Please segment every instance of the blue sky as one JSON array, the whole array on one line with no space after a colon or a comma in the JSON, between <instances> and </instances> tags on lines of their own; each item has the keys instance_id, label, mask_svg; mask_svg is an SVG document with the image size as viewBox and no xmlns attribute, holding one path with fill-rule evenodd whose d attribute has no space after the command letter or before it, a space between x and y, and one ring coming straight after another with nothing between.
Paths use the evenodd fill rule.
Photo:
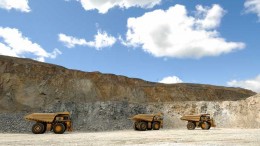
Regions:
<instances>
[{"instance_id":1,"label":"blue sky","mask_svg":"<svg viewBox=\"0 0 260 146\"><path fill-rule=\"evenodd\" d=\"M245 88L260 92L260 39L260 0L238 0L234 1L220 0L195 1L184 0L77 0L0 0L0 54L19 57L24 57L59 65L69 68L91 72L98 71L142 79L155 82L174 83L179 82L209 84L225 86L232 86Z\"/></svg>"}]
</instances>

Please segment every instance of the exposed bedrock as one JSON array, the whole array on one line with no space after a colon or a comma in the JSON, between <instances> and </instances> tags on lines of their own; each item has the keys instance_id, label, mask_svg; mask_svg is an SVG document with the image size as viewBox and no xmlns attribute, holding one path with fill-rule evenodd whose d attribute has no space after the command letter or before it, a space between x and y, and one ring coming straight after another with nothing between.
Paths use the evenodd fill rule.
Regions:
<instances>
[{"instance_id":1,"label":"exposed bedrock","mask_svg":"<svg viewBox=\"0 0 260 146\"><path fill-rule=\"evenodd\" d=\"M0 56L0 123L1 121L0 131L5 132L30 131L30 127L32 123L24 121L22 116L32 112L49 112L68 111L72 113L74 129L84 131L89 130L93 131L106 130L127 129L131 128L131 122L128 118L135 114L142 113L163 112L165 115L165 128L185 128L186 122L178 120L182 114L211 113L216 120L219 127L242 127L259 128L259 96L252 91L239 88L233 88L217 86L197 84L189 84L185 83L168 85L110 74L104 74L97 72L85 72L67 69L63 67L39 62L28 59L24 59L2 56Z\"/></svg>"}]
</instances>

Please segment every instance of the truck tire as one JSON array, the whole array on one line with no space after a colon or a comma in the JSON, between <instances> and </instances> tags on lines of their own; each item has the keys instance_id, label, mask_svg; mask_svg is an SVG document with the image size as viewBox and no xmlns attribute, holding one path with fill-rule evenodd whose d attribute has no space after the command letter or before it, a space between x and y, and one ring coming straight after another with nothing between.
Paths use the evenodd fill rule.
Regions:
<instances>
[{"instance_id":1,"label":"truck tire","mask_svg":"<svg viewBox=\"0 0 260 146\"><path fill-rule=\"evenodd\" d=\"M152 126L153 130L159 130L160 128L160 123L158 122L153 122Z\"/></svg>"},{"instance_id":2,"label":"truck tire","mask_svg":"<svg viewBox=\"0 0 260 146\"><path fill-rule=\"evenodd\" d=\"M42 134L46 132L47 128L47 124L46 123L42 123L44 126L44 130L43 128Z\"/></svg>"},{"instance_id":3,"label":"truck tire","mask_svg":"<svg viewBox=\"0 0 260 146\"><path fill-rule=\"evenodd\" d=\"M211 127L211 123L209 123L208 122L209 126L207 130L209 130Z\"/></svg>"},{"instance_id":4,"label":"truck tire","mask_svg":"<svg viewBox=\"0 0 260 146\"><path fill-rule=\"evenodd\" d=\"M41 134L45 132L44 130L45 128L43 123L40 123L39 122L35 123L32 127L32 132L35 134Z\"/></svg>"},{"instance_id":5,"label":"truck tire","mask_svg":"<svg viewBox=\"0 0 260 146\"><path fill-rule=\"evenodd\" d=\"M147 123L145 122L140 122L140 129L138 130L143 131L147 130Z\"/></svg>"},{"instance_id":6,"label":"truck tire","mask_svg":"<svg viewBox=\"0 0 260 146\"><path fill-rule=\"evenodd\" d=\"M188 130L194 130L195 128L195 124L192 122L188 122L187 127Z\"/></svg>"},{"instance_id":7,"label":"truck tire","mask_svg":"<svg viewBox=\"0 0 260 146\"><path fill-rule=\"evenodd\" d=\"M208 122L204 122L201 124L201 128L204 130L209 130L210 127Z\"/></svg>"},{"instance_id":8,"label":"truck tire","mask_svg":"<svg viewBox=\"0 0 260 146\"><path fill-rule=\"evenodd\" d=\"M134 130L139 130L138 127L139 122L134 122L133 126Z\"/></svg>"},{"instance_id":9,"label":"truck tire","mask_svg":"<svg viewBox=\"0 0 260 146\"><path fill-rule=\"evenodd\" d=\"M65 127L63 123L57 123L53 126L53 130L55 134L63 134L65 131Z\"/></svg>"}]
</instances>

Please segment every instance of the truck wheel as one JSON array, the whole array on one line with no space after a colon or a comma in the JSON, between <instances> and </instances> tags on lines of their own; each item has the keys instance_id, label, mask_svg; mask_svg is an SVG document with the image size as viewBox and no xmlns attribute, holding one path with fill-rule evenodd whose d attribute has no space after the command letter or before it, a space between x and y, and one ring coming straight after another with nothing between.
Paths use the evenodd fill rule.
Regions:
<instances>
[{"instance_id":1,"label":"truck wheel","mask_svg":"<svg viewBox=\"0 0 260 146\"><path fill-rule=\"evenodd\" d=\"M138 127L139 122L134 122L133 126L134 128L134 130L139 130Z\"/></svg>"},{"instance_id":2,"label":"truck wheel","mask_svg":"<svg viewBox=\"0 0 260 146\"><path fill-rule=\"evenodd\" d=\"M63 134L65 132L65 128L64 124L60 123L56 123L53 127L53 130L55 134Z\"/></svg>"},{"instance_id":3,"label":"truck wheel","mask_svg":"<svg viewBox=\"0 0 260 146\"><path fill-rule=\"evenodd\" d=\"M201 124L201 128L204 130L209 130L210 127L208 123L206 122L204 122Z\"/></svg>"},{"instance_id":4,"label":"truck wheel","mask_svg":"<svg viewBox=\"0 0 260 146\"><path fill-rule=\"evenodd\" d=\"M47 128L47 124L45 123L43 123L44 127L43 132L42 130L42 134L46 132Z\"/></svg>"},{"instance_id":5,"label":"truck wheel","mask_svg":"<svg viewBox=\"0 0 260 146\"><path fill-rule=\"evenodd\" d=\"M42 123L37 123L33 125L32 128L32 132L35 134L42 134L44 131L44 124Z\"/></svg>"},{"instance_id":6,"label":"truck wheel","mask_svg":"<svg viewBox=\"0 0 260 146\"><path fill-rule=\"evenodd\" d=\"M209 130L211 128L211 124L209 123L208 122L209 126L207 130Z\"/></svg>"},{"instance_id":7,"label":"truck wheel","mask_svg":"<svg viewBox=\"0 0 260 146\"><path fill-rule=\"evenodd\" d=\"M154 122L152 125L153 130L159 130L160 128L160 123L158 122Z\"/></svg>"},{"instance_id":8,"label":"truck wheel","mask_svg":"<svg viewBox=\"0 0 260 146\"><path fill-rule=\"evenodd\" d=\"M195 124L192 122L188 122L187 127L188 130L194 130L195 128Z\"/></svg>"},{"instance_id":9,"label":"truck wheel","mask_svg":"<svg viewBox=\"0 0 260 146\"><path fill-rule=\"evenodd\" d=\"M147 128L147 123L145 122L140 122L140 129L138 130L145 131Z\"/></svg>"}]
</instances>

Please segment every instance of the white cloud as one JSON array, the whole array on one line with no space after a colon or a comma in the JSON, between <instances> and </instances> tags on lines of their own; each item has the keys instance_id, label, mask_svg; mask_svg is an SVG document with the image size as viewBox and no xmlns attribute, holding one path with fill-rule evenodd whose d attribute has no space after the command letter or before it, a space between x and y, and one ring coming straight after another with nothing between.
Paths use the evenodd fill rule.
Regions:
<instances>
[{"instance_id":1,"label":"white cloud","mask_svg":"<svg viewBox=\"0 0 260 146\"><path fill-rule=\"evenodd\" d=\"M97 34L94 37L94 41L86 41L85 39L81 39L66 35L61 33L60 35L59 33L59 41L63 42L66 47L71 48L75 47L76 45L83 46L93 47L99 50L106 47L110 47L116 42L116 38L112 36L107 34L106 32L101 32L103 31L98 30Z\"/></svg>"},{"instance_id":2,"label":"white cloud","mask_svg":"<svg viewBox=\"0 0 260 146\"><path fill-rule=\"evenodd\" d=\"M58 55L62 53L57 49L53 49L55 50L51 53L46 52L41 46L36 43L31 42L29 38L23 36L21 32L17 29L15 28L11 28L5 27L7 28L0 27L0 53L1 55L5 55L17 57L26 57L26 55L31 55L35 57L34 59L44 62L45 58L56 58L57 54Z\"/></svg>"},{"instance_id":3,"label":"white cloud","mask_svg":"<svg viewBox=\"0 0 260 146\"><path fill-rule=\"evenodd\" d=\"M75 45L86 45L88 44L85 39L79 39L71 36L67 36L67 35L61 33L60 35L59 33L59 41L63 42L66 47L71 48L75 47Z\"/></svg>"},{"instance_id":4,"label":"white cloud","mask_svg":"<svg viewBox=\"0 0 260 146\"><path fill-rule=\"evenodd\" d=\"M247 89L260 93L260 75L258 75L258 76L252 79L244 80L239 80L241 81L235 80L234 80L227 82L227 84L228 86L239 87Z\"/></svg>"},{"instance_id":5,"label":"white cloud","mask_svg":"<svg viewBox=\"0 0 260 146\"><path fill-rule=\"evenodd\" d=\"M106 32L98 31L97 35L95 35L95 40L90 42L89 41L89 45L96 48L97 49L103 48L105 47L109 47L113 45L116 41L116 38L107 34Z\"/></svg>"},{"instance_id":6,"label":"white cloud","mask_svg":"<svg viewBox=\"0 0 260 146\"><path fill-rule=\"evenodd\" d=\"M0 8L2 8L8 10L14 9L18 10L22 12L29 12L31 11L29 6L28 4L28 0L0 0Z\"/></svg>"},{"instance_id":7,"label":"white cloud","mask_svg":"<svg viewBox=\"0 0 260 146\"><path fill-rule=\"evenodd\" d=\"M178 83L182 83L183 82L179 77L175 76L170 76L163 78L160 82L159 80L160 83L171 84Z\"/></svg>"},{"instance_id":8,"label":"white cloud","mask_svg":"<svg viewBox=\"0 0 260 146\"><path fill-rule=\"evenodd\" d=\"M244 7L246 8L246 12L249 13L256 13L260 20L260 0L246 0L245 4L244 2Z\"/></svg>"},{"instance_id":9,"label":"white cloud","mask_svg":"<svg viewBox=\"0 0 260 146\"><path fill-rule=\"evenodd\" d=\"M100 12L98 13L103 13L103 14L108 12L108 10L114 7L127 8L125 9L132 7L150 8L154 7L156 5L160 4L161 0L77 0L80 1L82 5L85 10L92 10L96 9Z\"/></svg>"},{"instance_id":10,"label":"white cloud","mask_svg":"<svg viewBox=\"0 0 260 146\"><path fill-rule=\"evenodd\" d=\"M200 29L214 29L220 25L221 21L221 19L225 13L225 11L218 5L213 5L212 8L206 7L200 6L202 5L197 5L196 7L197 17L199 17L195 20L197 20L197 24ZM201 20L200 18L201 16Z\"/></svg>"},{"instance_id":11,"label":"white cloud","mask_svg":"<svg viewBox=\"0 0 260 146\"><path fill-rule=\"evenodd\" d=\"M141 47L145 51L157 57L164 57L187 58L200 58L206 56L217 56L223 54L229 53L233 51L243 49L245 46L245 44L240 42L229 42L222 38L217 30L216 30L221 23L221 19L226 12L220 6L215 4L211 8L198 5L196 8L195 16L189 16L185 6L180 5L176 5L171 7L167 10L157 10L150 12L144 14L143 16L135 18L129 18L127 24L128 30L126 36L126 40L121 43L128 45L126 46Z\"/></svg>"}]
</instances>

